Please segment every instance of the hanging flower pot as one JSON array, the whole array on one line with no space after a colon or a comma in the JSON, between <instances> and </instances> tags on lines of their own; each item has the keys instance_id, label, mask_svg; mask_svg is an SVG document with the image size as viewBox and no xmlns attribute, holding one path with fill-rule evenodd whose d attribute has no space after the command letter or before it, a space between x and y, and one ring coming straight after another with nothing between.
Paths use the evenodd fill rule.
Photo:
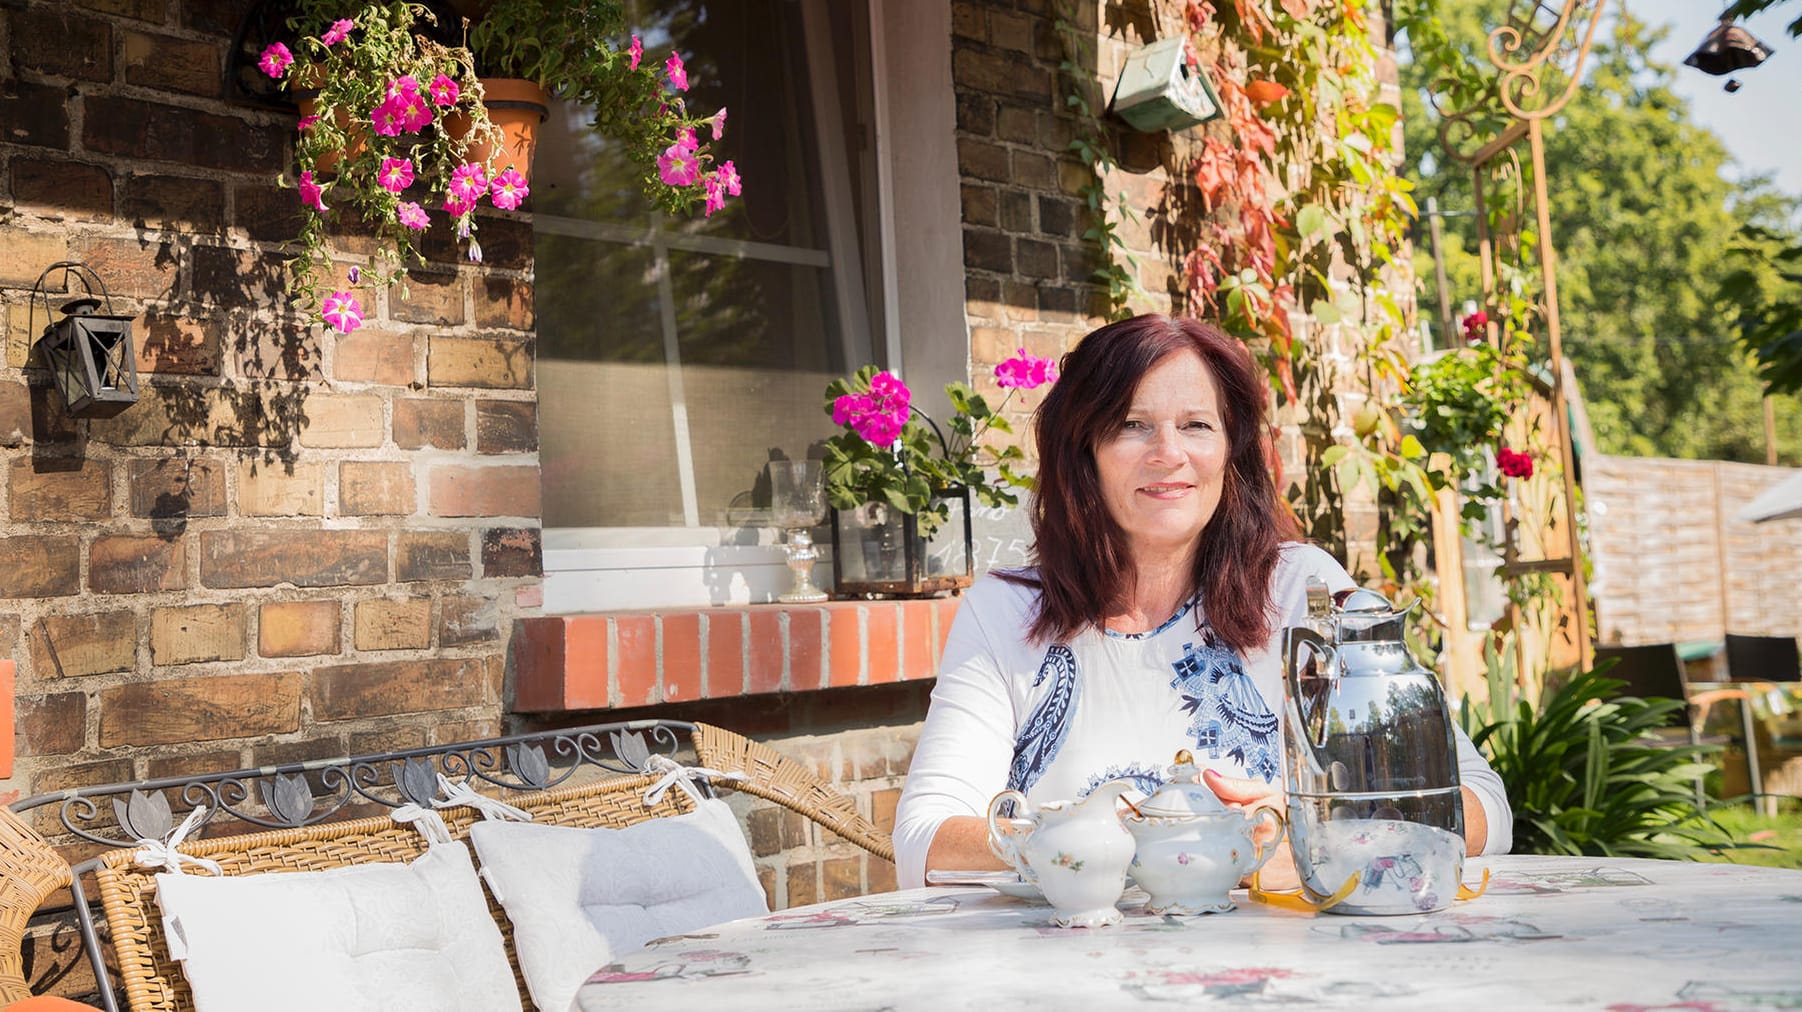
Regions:
<instances>
[{"instance_id":1,"label":"hanging flower pot","mask_svg":"<svg viewBox=\"0 0 1802 1012\"><path fill-rule=\"evenodd\" d=\"M466 161L484 164L492 153L495 158L491 175L496 177L512 167L529 183L539 127L548 115L549 92L532 81L513 78L483 78L484 105L490 120L500 131L503 139L498 148L479 137L471 140L466 151ZM470 119L465 114L446 116L445 129L453 138L462 138L470 132Z\"/></svg>"}]
</instances>

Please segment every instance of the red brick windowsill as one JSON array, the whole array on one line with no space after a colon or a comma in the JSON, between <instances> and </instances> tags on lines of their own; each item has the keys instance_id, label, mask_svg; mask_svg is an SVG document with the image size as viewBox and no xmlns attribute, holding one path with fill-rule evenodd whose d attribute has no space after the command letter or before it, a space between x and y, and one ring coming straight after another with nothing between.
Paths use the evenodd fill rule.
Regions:
<instances>
[{"instance_id":1,"label":"red brick windowsill","mask_svg":"<svg viewBox=\"0 0 1802 1012\"><path fill-rule=\"evenodd\" d=\"M513 712L544 713L620 708L770 693L885 684L936 677L941 650L960 599L955 597L925 600L827 602L821 605L749 605L536 617L519 620L511 644L515 673Z\"/></svg>"}]
</instances>

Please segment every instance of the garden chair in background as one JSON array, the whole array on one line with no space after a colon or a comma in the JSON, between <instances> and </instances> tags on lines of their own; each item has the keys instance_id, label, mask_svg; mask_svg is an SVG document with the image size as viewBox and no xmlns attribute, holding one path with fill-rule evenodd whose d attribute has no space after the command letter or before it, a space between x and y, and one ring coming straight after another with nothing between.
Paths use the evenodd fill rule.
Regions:
<instances>
[{"instance_id":1,"label":"garden chair in background","mask_svg":"<svg viewBox=\"0 0 1802 1012\"><path fill-rule=\"evenodd\" d=\"M1762 798L1763 790L1749 693L1738 688L1691 690L1680 655L1674 642L1634 646L1597 646L1595 653L1596 666L1611 659L1617 662L1603 674L1626 683L1624 694L1644 698L1666 698L1684 702L1687 710L1672 714L1672 723L1659 734L1665 745L1726 745L1733 743L1731 736L1704 734L1710 710L1717 703L1734 700L1738 703L1750 794L1755 799ZM1697 807L1707 807L1701 781L1697 781Z\"/></svg>"}]
</instances>

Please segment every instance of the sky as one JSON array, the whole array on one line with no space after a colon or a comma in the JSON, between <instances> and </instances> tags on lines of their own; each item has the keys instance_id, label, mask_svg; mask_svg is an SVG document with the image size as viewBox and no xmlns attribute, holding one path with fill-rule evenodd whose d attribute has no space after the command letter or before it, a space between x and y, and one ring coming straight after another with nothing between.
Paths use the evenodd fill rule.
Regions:
<instances>
[{"instance_id":1,"label":"sky","mask_svg":"<svg viewBox=\"0 0 1802 1012\"><path fill-rule=\"evenodd\" d=\"M1712 77L1681 63L1713 27L1728 0L1625 0L1626 9L1649 24L1670 26L1669 36L1652 50L1655 59L1676 69L1674 90L1690 104L1691 121L1709 128L1721 138L1742 173L1773 172L1778 189L1802 198L1802 40L1788 37L1785 26L1802 13L1802 0L1794 0L1739 22L1775 53L1760 66L1734 75L1743 87L1732 95L1723 90L1727 77Z\"/></svg>"}]
</instances>

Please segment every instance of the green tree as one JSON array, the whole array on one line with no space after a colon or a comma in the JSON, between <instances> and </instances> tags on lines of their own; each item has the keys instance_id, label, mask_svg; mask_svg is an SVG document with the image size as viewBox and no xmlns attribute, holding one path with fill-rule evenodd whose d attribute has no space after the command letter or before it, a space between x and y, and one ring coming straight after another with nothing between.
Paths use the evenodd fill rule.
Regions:
<instances>
[{"instance_id":1,"label":"green tree","mask_svg":"<svg viewBox=\"0 0 1802 1012\"><path fill-rule=\"evenodd\" d=\"M1740 337L1748 316L1783 302L1782 274L1767 267L1750 268L1754 295L1749 301L1722 287L1736 269L1726 251L1752 246L1745 228L1756 225L1767 243L1795 242L1796 200L1774 190L1767 179L1735 183L1724 174L1729 158L1718 137L1691 120L1686 103L1671 91L1674 69L1648 58L1658 34L1627 12L1603 27L1585 68L1586 82L1546 129L1547 178L1565 353L1571 358L1602 451L1619 454L1763 460L1762 384ZM1444 156L1427 93L1447 75L1442 53L1438 67L1428 60L1412 60L1403 68L1406 138L1423 205L1430 194L1449 212L1472 208L1469 168ZM1465 55L1465 67L1492 73L1482 51L1487 27L1503 24L1507 5L1496 0L1453 4L1415 0L1411 7L1435 13L1447 36ZM1478 297L1474 221L1468 217L1447 217L1445 250L1452 305ZM1789 395L1777 400L1780 457L1802 464L1802 402ZM1426 306L1436 305L1430 249L1417 243L1417 272L1427 281Z\"/></svg>"}]
</instances>

